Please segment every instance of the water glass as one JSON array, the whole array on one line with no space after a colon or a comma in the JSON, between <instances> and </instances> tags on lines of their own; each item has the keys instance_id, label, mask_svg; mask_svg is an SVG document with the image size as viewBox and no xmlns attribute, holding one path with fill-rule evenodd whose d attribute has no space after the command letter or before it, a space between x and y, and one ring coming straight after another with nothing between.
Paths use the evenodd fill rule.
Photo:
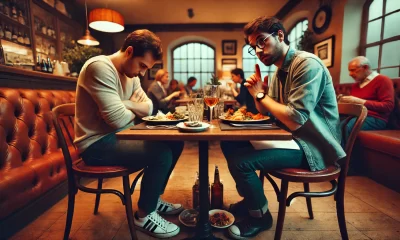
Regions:
<instances>
[{"instance_id":1,"label":"water glass","mask_svg":"<svg viewBox=\"0 0 400 240\"><path fill-rule=\"evenodd\" d=\"M199 98L192 98L188 103L188 104L189 122L201 122L203 118L204 107L203 103L203 99Z\"/></svg>"}]
</instances>

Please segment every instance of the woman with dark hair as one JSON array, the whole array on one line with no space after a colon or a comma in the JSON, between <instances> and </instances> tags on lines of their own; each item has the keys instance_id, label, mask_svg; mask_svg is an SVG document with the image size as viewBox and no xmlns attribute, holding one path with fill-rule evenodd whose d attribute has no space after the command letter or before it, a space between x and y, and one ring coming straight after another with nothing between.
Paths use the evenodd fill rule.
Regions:
<instances>
[{"instance_id":1,"label":"woman with dark hair","mask_svg":"<svg viewBox=\"0 0 400 240\"><path fill-rule=\"evenodd\" d=\"M179 88L179 83L176 79L172 79L169 84L167 91L168 96L169 95L172 94L172 93L177 91L181 91L180 86Z\"/></svg>"},{"instance_id":2,"label":"woman with dark hair","mask_svg":"<svg viewBox=\"0 0 400 240\"><path fill-rule=\"evenodd\" d=\"M249 111L253 113L258 113L258 109L257 111L254 101L254 98L250 95L248 90L246 86L243 85L246 81L244 77L244 73L242 69L238 68L236 68L231 71L231 76L234 83L230 83L229 86L231 87L233 94L234 98L238 101L241 106L245 106L247 107L247 111ZM239 83L240 83L240 88L239 92L236 91L235 86L235 85Z\"/></svg>"}]
</instances>

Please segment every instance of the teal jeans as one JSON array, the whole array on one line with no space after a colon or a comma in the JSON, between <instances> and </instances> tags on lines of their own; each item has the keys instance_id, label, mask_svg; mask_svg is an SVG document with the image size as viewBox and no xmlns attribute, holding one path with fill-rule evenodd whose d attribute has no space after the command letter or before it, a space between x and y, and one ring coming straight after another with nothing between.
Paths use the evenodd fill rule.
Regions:
<instances>
[{"instance_id":1,"label":"teal jeans","mask_svg":"<svg viewBox=\"0 0 400 240\"><path fill-rule=\"evenodd\" d=\"M131 140L117 140L115 133L111 133L89 146L81 155L84 162L89 165L102 166L110 166L115 165L128 167L137 170L145 169L141 184L141 191L138 203L138 207L148 213L153 212L156 208L159 197L163 194L169 178L180 156L184 146L184 142L178 141L169 141L163 142Z\"/></svg>"},{"instance_id":2,"label":"teal jeans","mask_svg":"<svg viewBox=\"0 0 400 240\"><path fill-rule=\"evenodd\" d=\"M238 192L244 199L246 205L249 210L257 210L264 209L268 203L260 180L255 171L258 170L273 170L287 168L304 168L309 169L309 166L302 149L300 150L275 149L257 150L254 149L250 142L246 141L230 142L224 141L220 143L222 151L227 161L229 170L236 183L236 185Z\"/></svg>"}]
</instances>

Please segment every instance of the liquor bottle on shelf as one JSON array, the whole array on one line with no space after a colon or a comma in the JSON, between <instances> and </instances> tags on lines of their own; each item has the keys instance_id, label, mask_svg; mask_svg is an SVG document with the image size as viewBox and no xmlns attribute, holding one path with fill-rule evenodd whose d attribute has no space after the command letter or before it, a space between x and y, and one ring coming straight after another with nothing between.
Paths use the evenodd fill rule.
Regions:
<instances>
[{"instance_id":1,"label":"liquor bottle on shelf","mask_svg":"<svg viewBox=\"0 0 400 240\"><path fill-rule=\"evenodd\" d=\"M27 33L25 31L24 36L24 43L26 46L30 46L31 45L30 40L30 39Z\"/></svg>"},{"instance_id":2,"label":"liquor bottle on shelf","mask_svg":"<svg viewBox=\"0 0 400 240\"><path fill-rule=\"evenodd\" d=\"M0 64L4 64L3 65L5 64L5 60L4 51L0 40Z\"/></svg>"},{"instance_id":3,"label":"liquor bottle on shelf","mask_svg":"<svg viewBox=\"0 0 400 240\"><path fill-rule=\"evenodd\" d=\"M11 4L11 17L15 20L17 21L18 17L17 12L17 7L15 1L12 1Z\"/></svg>"},{"instance_id":4,"label":"liquor bottle on shelf","mask_svg":"<svg viewBox=\"0 0 400 240\"><path fill-rule=\"evenodd\" d=\"M41 66L41 70L42 72L46 72L47 74L47 65L44 59L42 59Z\"/></svg>"},{"instance_id":5,"label":"liquor bottle on shelf","mask_svg":"<svg viewBox=\"0 0 400 240\"><path fill-rule=\"evenodd\" d=\"M36 71L41 71L42 70L40 61L40 57L41 56L37 55L37 60L35 68Z\"/></svg>"},{"instance_id":6,"label":"liquor bottle on shelf","mask_svg":"<svg viewBox=\"0 0 400 240\"><path fill-rule=\"evenodd\" d=\"M5 1L4 4L3 12L6 16L10 16L10 6L8 1Z\"/></svg>"},{"instance_id":7,"label":"liquor bottle on shelf","mask_svg":"<svg viewBox=\"0 0 400 240\"><path fill-rule=\"evenodd\" d=\"M1 39L5 37L5 32L3 30L2 23L0 23L0 37Z\"/></svg>"},{"instance_id":8,"label":"liquor bottle on shelf","mask_svg":"<svg viewBox=\"0 0 400 240\"><path fill-rule=\"evenodd\" d=\"M24 45L24 39L21 33L21 30L20 32L19 30L17 39L18 43L19 43L23 45Z\"/></svg>"},{"instance_id":9,"label":"liquor bottle on shelf","mask_svg":"<svg viewBox=\"0 0 400 240\"><path fill-rule=\"evenodd\" d=\"M49 73L53 73L53 65L50 58L48 56L47 61L47 72Z\"/></svg>"},{"instance_id":10,"label":"liquor bottle on shelf","mask_svg":"<svg viewBox=\"0 0 400 240\"><path fill-rule=\"evenodd\" d=\"M14 27L12 31L12 41L18 43L18 40L17 29Z\"/></svg>"},{"instance_id":11,"label":"liquor bottle on shelf","mask_svg":"<svg viewBox=\"0 0 400 240\"><path fill-rule=\"evenodd\" d=\"M192 208L195 209L197 209L199 206L199 174L200 173L196 172L196 178L195 183L192 188L192 198L193 204Z\"/></svg>"},{"instance_id":12,"label":"liquor bottle on shelf","mask_svg":"<svg viewBox=\"0 0 400 240\"><path fill-rule=\"evenodd\" d=\"M222 209L223 205L223 185L220 181L220 177L219 173L218 166L215 166L214 181L214 182L211 186L211 209Z\"/></svg>"},{"instance_id":13,"label":"liquor bottle on shelf","mask_svg":"<svg viewBox=\"0 0 400 240\"><path fill-rule=\"evenodd\" d=\"M5 31L4 29L5 33L5 39L11 41L12 37L12 35L11 31L8 26L9 25L5 25Z\"/></svg>"},{"instance_id":14,"label":"liquor bottle on shelf","mask_svg":"<svg viewBox=\"0 0 400 240\"><path fill-rule=\"evenodd\" d=\"M27 24L26 23L22 10L19 10L18 18L18 22L22 24L23 25Z\"/></svg>"}]
</instances>

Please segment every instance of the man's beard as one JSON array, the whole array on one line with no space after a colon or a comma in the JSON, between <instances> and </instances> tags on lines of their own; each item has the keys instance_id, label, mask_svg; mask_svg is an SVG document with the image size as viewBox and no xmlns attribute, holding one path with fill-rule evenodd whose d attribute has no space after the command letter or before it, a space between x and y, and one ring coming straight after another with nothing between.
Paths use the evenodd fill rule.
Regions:
<instances>
[{"instance_id":1,"label":"man's beard","mask_svg":"<svg viewBox=\"0 0 400 240\"><path fill-rule=\"evenodd\" d=\"M267 66L271 66L272 65L277 61L279 60L279 59L282 55L283 50L277 46L271 51L271 54L266 55L262 54L259 58L262 63ZM262 59L266 56L268 56L268 58L266 59Z\"/></svg>"}]
</instances>

